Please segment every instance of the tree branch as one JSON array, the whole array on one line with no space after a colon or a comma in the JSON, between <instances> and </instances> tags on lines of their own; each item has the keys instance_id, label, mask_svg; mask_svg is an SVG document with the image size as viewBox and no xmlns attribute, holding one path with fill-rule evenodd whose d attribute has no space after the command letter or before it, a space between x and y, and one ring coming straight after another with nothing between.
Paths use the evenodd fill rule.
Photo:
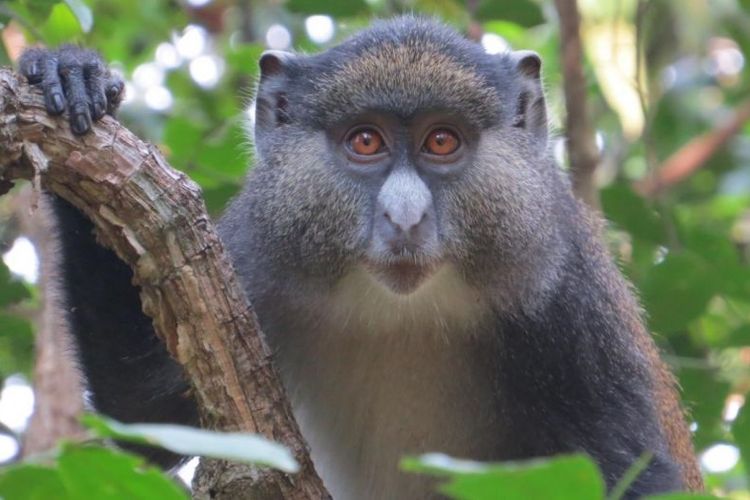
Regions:
<instances>
[{"instance_id":1,"label":"tree branch","mask_svg":"<svg viewBox=\"0 0 750 500\"><path fill-rule=\"evenodd\" d=\"M144 143L108 116L83 138L73 136L64 120L47 115L40 95L9 70L0 70L0 178L10 179L40 177L45 186L75 205L94 222L98 240L132 267L144 309L173 356L182 364L193 386L204 424L210 428L258 433L289 446L302 468L294 477L276 471L245 468L248 477L252 477L254 498L315 499L329 497L316 473L276 371L271 362L271 354L260 335L258 323L206 212L199 188L182 173L171 169L157 149ZM221 484L222 494L211 498L239 498L239 492L227 487L227 479L215 475L203 486L207 497L213 484Z\"/></svg>"},{"instance_id":2,"label":"tree branch","mask_svg":"<svg viewBox=\"0 0 750 500\"><path fill-rule=\"evenodd\" d=\"M576 195L592 207L599 208L598 192L594 180L594 173L600 161L600 156L596 144L593 126L586 105L586 83L582 67L583 53L580 32L580 16L577 6L576 0L554 0L560 22L561 50L561 57L564 80L563 84L567 114L566 123L567 150L569 155L572 177L573 189Z\"/></svg>"},{"instance_id":3,"label":"tree branch","mask_svg":"<svg viewBox=\"0 0 750 500\"><path fill-rule=\"evenodd\" d=\"M645 196L653 197L690 176L698 170L728 141L741 130L743 125L750 119L750 100L742 103L732 115L723 123L713 130L694 138L671 155L664 162L654 173L634 185L635 190Z\"/></svg>"}]
</instances>

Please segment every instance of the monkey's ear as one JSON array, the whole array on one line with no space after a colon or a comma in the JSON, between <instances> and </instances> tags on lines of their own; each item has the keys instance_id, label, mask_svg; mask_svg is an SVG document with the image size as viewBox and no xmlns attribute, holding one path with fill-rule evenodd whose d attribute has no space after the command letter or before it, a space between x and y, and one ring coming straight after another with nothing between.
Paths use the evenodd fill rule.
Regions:
<instances>
[{"instance_id":1,"label":"monkey's ear","mask_svg":"<svg viewBox=\"0 0 750 500\"><path fill-rule=\"evenodd\" d=\"M260 78L256 101L255 118L256 130L271 128L290 122L287 94L288 88L288 68L298 56L289 52L274 50L266 50L261 56L259 61L260 73Z\"/></svg>"},{"instance_id":2,"label":"monkey's ear","mask_svg":"<svg viewBox=\"0 0 750 500\"><path fill-rule=\"evenodd\" d=\"M542 60L536 52L524 50L518 50L510 54L521 83L516 105L516 114L513 125L517 127L527 129L545 144L547 139L547 122L546 105L541 80L541 72Z\"/></svg>"},{"instance_id":3,"label":"monkey's ear","mask_svg":"<svg viewBox=\"0 0 750 500\"><path fill-rule=\"evenodd\" d=\"M278 50L266 50L261 55L259 61L259 65L261 73L261 80L282 74L286 65L297 57L296 55L290 52Z\"/></svg>"}]
</instances>

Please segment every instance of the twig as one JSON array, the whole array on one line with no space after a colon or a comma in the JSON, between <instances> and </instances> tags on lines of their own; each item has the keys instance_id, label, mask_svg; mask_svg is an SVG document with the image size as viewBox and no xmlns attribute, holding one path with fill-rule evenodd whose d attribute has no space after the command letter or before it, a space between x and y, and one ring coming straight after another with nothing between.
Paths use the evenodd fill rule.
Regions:
<instances>
[{"instance_id":1,"label":"twig","mask_svg":"<svg viewBox=\"0 0 750 500\"><path fill-rule=\"evenodd\" d=\"M735 111L730 118L713 130L694 138L675 152L651 175L639 182L635 183L634 187L640 194L650 197L654 197L690 176L698 170L730 139L738 133L750 118L750 100L742 103Z\"/></svg>"},{"instance_id":2,"label":"twig","mask_svg":"<svg viewBox=\"0 0 750 500\"><path fill-rule=\"evenodd\" d=\"M580 15L575 0L554 0L560 22L561 46L561 55L564 83L563 83L567 113L566 125L567 148L569 155L574 193L592 207L599 208L598 191L594 181L594 173L600 161L600 155L596 144L593 126L587 110L586 91L586 83L582 67L583 53L580 32Z\"/></svg>"}]
</instances>

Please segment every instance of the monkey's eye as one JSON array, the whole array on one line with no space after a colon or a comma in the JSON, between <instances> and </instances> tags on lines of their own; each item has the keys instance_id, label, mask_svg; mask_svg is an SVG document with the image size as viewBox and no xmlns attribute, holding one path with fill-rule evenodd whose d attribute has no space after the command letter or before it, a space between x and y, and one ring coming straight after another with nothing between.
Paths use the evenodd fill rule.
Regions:
<instances>
[{"instance_id":1,"label":"monkey's eye","mask_svg":"<svg viewBox=\"0 0 750 500\"><path fill-rule=\"evenodd\" d=\"M456 151L460 145L460 140L456 133L448 129L442 128L438 128L429 133L423 145L423 151L433 155L442 156L448 155Z\"/></svg>"},{"instance_id":2,"label":"monkey's eye","mask_svg":"<svg viewBox=\"0 0 750 500\"><path fill-rule=\"evenodd\" d=\"M384 148L384 140L381 134L372 128L364 128L353 131L347 138L347 143L352 152L358 155L367 156L371 156L381 152Z\"/></svg>"}]
</instances>

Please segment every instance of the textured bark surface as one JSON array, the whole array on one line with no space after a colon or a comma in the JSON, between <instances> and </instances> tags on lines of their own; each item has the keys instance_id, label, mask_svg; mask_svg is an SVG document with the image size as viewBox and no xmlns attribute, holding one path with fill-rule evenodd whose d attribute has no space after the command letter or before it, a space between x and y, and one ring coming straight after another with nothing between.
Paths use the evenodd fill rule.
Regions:
<instances>
[{"instance_id":1,"label":"textured bark surface","mask_svg":"<svg viewBox=\"0 0 750 500\"><path fill-rule=\"evenodd\" d=\"M563 88L565 97L566 113L565 126L568 152L574 193L595 210L600 208L598 189L595 184L594 173L600 161L600 156L596 143L592 122L587 109L587 85L583 70L583 51L580 30L581 20L577 5L577 0L554 0L559 19L561 43L560 53L563 73Z\"/></svg>"},{"instance_id":2,"label":"textured bark surface","mask_svg":"<svg viewBox=\"0 0 750 500\"><path fill-rule=\"evenodd\" d=\"M0 70L0 179L40 178L43 185L78 207L95 223L98 241L113 250L134 270L134 284L138 286L144 309L173 356L183 365L193 387L205 426L218 430L256 432L288 446L302 467L296 476L244 467L243 481L231 481L238 475L235 467L212 467L212 473L202 477L196 495L205 498L241 498L249 477L254 479L255 498L313 499L329 497L316 473L265 343L262 339L255 316L239 284L206 211L199 188L182 173L172 170L156 147L144 143L108 116L83 137L74 137L64 119L47 115L40 95L11 70ZM224 477L224 471L231 471L232 477Z\"/></svg>"}]
</instances>

